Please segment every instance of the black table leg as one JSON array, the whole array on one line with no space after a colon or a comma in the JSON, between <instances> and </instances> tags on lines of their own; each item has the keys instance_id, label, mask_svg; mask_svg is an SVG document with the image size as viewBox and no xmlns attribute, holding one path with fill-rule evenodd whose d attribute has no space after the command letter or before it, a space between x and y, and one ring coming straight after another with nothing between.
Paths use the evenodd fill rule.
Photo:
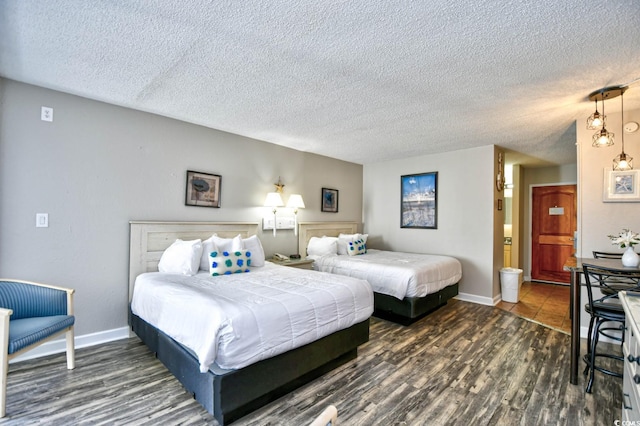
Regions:
<instances>
[{"instance_id":1,"label":"black table leg","mask_svg":"<svg viewBox=\"0 0 640 426\"><path fill-rule=\"evenodd\" d=\"M574 385L578 384L578 366L580 354L580 287L581 289L580 282L581 281L580 272L576 270L572 270L570 274L570 307L571 329L571 342L570 365L570 383Z\"/></svg>"}]
</instances>

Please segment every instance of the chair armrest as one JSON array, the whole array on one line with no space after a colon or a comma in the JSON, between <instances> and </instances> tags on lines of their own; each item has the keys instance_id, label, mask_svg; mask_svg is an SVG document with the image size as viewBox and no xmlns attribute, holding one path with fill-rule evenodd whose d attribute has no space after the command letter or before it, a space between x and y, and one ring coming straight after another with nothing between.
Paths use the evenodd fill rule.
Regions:
<instances>
[{"instance_id":1,"label":"chair armrest","mask_svg":"<svg viewBox=\"0 0 640 426\"><path fill-rule=\"evenodd\" d=\"M11 316L13 312L11 309L0 308L0 321L2 321L2 319L6 317L7 318Z\"/></svg>"}]
</instances>

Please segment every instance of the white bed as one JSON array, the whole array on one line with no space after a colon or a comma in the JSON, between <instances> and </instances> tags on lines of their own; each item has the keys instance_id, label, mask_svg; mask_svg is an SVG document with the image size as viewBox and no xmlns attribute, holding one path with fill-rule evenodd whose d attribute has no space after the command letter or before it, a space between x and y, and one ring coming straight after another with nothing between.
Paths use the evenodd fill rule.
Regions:
<instances>
[{"instance_id":1,"label":"white bed","mask_svg":"<svg viewBox=\"0 0 640 426\"><path fill-rule=\"evenodd\" d=\"M222 369L238 369L304 345L368 319L373 311L373 293L367 281L275 265L268 261L265 266L251 269L249 273L213 277L204 271L192 276L154 272L142 274L137 278L131 307L132 313L161 330L178 342L192 350L198 357L201 372L206 372L214 362Z\"/></svg>"},{"instance_id":2,"label":"white bed","mask_svg":"<svg viewBox=\"0 0 640 426\"><path fill-rule=\"evenodd\" d=\"M396 252L371 249L367 249L367 253L354 256L329 254L319 256L311 255L314 260L314 269L335 274L359 278L368 280L375 293L375 315L399 320L399 322L409 323L430 311L446 303L448 299L458 294L458 284L462 276L462 267L458 259L450 256ZM358 233L358 224L354 222L300 222L299 247L302 255L307 257L307 248L310 241L325 237L334 238L342 234L354 235Z\"/></svg>"},{"instance_id":3,"label":"white bed","mask_svg":"<svg viewBox=\"0 0 640 426\"><path fill-rule=\"evenodd\" d=\"M190 276L157 272L159 261L164 250L176 240L205 239L215 233L228 239L238 234L244 239L256 234L257 223L131 222L130 255L131 328L205 408L222 424L230 422L355 357L358 345L367 341L369 318L373 309L373 293L367 281L275 265L268 262L263 268L250 267L250 272L212 277L206 271Z\"/></svg>"},{"instance_id":4,"label":"white bed","mask_svg":"<svg viewBox=\"0 0 640 426\"><path fill-rule=\"evenodd\" d=\"M314 269L325 272L364 279L368 281L375 292L392 296L400 300L406 297L423 297L429 294L435 293L450 285L458 283L462 275L460 262L456 259L449 256L396 252L372 249L368 249L366 253L356 256L340 255L310 256L314 261Z\"/></svg>"}]
</instances>

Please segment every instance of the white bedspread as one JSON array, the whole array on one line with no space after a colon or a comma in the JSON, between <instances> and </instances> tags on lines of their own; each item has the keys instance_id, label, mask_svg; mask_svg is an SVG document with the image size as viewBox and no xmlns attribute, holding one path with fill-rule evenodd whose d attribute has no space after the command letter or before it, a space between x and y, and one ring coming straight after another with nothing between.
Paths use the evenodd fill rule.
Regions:
<instances>
[{"instance_id":1,"label":"white bedspread","mask_svg":"<svg viewBox=\"0 0 640 426\"><path fill-rule=\"evenodd\" d=\"M341 255L330 255L314 257L314 269L335 274L365 279L370 283L374 291L401 299L405 297L422 297L428 294L434 293L450 285L457 283L462 277L461 263L455 258L448 256L397 252L368 249L367 253L355 256Z\"/></svg>"},{"instance_id":2,"label":"white bedspread","mask_svg":"<svg viewBox=\"0 0 640 426\"><path fill-rule=\"evenodd\" d=\"M265 266L246 273L214 277L204 272L193 277L155 272L142 274L136 279L131 306L132 312L193 351L199 359L201 372L206 372L214 362L223 369L237 369L306 344L367 319L373 313L373 293L370 285L363 280L280 266L268 262Z\"/></svg>"}]
</instances>

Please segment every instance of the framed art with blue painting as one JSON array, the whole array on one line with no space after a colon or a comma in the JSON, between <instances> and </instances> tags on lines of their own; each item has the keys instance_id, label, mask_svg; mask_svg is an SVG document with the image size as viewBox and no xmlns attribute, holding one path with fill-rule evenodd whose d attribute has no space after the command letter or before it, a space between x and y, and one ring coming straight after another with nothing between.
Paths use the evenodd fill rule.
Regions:
<instances>
[{"instance_id":1,"label":"framed art with blue painting","mask_svg":"<svg viewBox=\"0 0 640 426\"><path fill-rule=\"evenodd\" d=\"M421 174L405 175L401 176L401 228L410 228L437 229L437 180L438 172L430 172Z\"/></svg>"},{"instance_id":2,"label":"framed art with blue painting","mask_svg":"<svg viewBox=\"0 0 640 426\"><path fill-rule=\"evenodd\" d=\"M640 170L627 170L623 171L613 170L609 168L604 168L603 202L640 202Z\"/></svg>"},{"instance_id":3,"label":"framed art with blue painting","mask_svg":"<svg viewBox=\"0 0 640 426\"><path fill-rule=\"evenodd\" d=\"M326 188L322 188L322 192L321 209L322 212L329 212L338 213L338 190Z\"/></svg>"},{"instance_id":4,"label":"framed art with blue painting","mask_svg":"<svg viewBox=\"0 0 640 426\"><path fill-rule=\"evenodd\" d=\"M187 171L186 188L186 197L185 204L191 206L211 207L220 208L221 175L217 175L193 171Z\"/></svg>"}]
</instances>

